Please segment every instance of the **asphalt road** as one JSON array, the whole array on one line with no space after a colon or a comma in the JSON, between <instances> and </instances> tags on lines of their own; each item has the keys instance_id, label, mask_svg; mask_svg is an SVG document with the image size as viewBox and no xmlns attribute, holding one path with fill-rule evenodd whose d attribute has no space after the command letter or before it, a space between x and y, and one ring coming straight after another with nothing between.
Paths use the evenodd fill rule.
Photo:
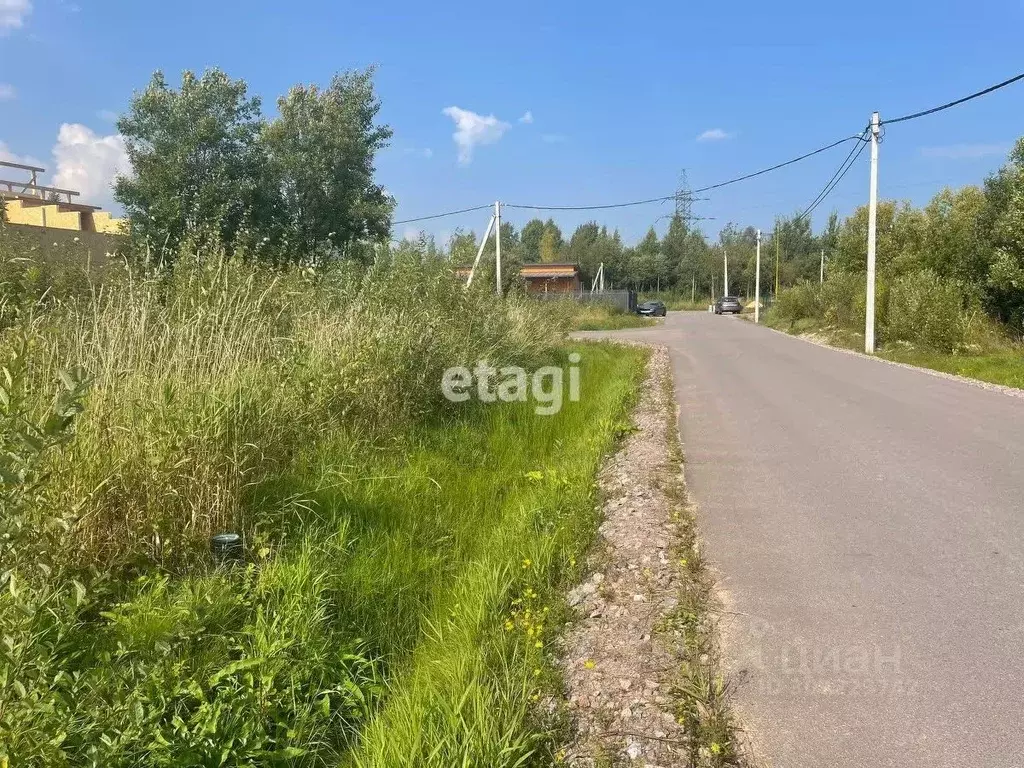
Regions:
<instances>
[{"instance_id":1,"label":"asphalt road","mask_svg":"<svg viewBox=\"0 0 1024 768\"><path fill-rule=\"evenodd\" d=\"M728 609L723 628L726 663L737 685L734 701L759 762L774 768L814 767L933 766L1024 767L1024 399L807 343L734 318L700 313L670 313L663 326L606 335L642 338L667 345L672 356L689 488Z\"/></svg>"}]
</instances>

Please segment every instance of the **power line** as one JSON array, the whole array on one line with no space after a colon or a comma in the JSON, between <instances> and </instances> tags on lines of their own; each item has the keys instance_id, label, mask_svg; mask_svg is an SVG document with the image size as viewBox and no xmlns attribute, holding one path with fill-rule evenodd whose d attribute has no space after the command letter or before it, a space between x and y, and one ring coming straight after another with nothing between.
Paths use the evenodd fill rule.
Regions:
<instances>
[{"instance_id":1,"label":"power line","mask_svg":"<svg viewBox=\"0 0 1024 768\"><path fill-rule=\"evenodd\" d=\"M555 206L535 205L513 204L505 204L505 207L516 209L538 210L551 211L568 211L599 210L629 207L653 203L665 202L677 199L677 194L667 196L621 203L597 205L569 206Z\"/></svg>"},{"instance_id":2,"label":"power line","mask_svg":"<svg viewBox=\"0 0 1024 768\"><path fill-rule=\"evenodd\" d=\"M435 219L493 208L493 204L488 204L479 206L437 214L397 221L393 221L392 225L404 224Z\"/></svg>"},{"instance_id":3,"label":"power line","mask_svg":"<svg viewBox=\"0 0 1024 768\"><path fill-rule=\"evenodd\" d=\"M909 121L947 109L988 94L1018 81L1024 79L1024 72L1011 78L992 86L964 97L930 109L892 119L881 121L881 125Z\"/></svg>"},{"instance_id":4,"label":"power line","mask_svg":"<svg viewBox=\"0 0 1024 768\"><path fill-rule=\"evenodd\" d=\"M829 150L851 140L860 142L859 147L852 150L825 187L799 218L810 214L842 179L859 156L866 144L863 132L859 135L847 137L781 163L721 182L689 191L688 195L714 190L760 176L788 166ZM506 208L542 211L582 211L615 209L680 200L679 192L669 195L620 203L592 205L555 206L516 204L505 204ZM956 100L929 109L880 122L882 126L889 124L909 121L945 110L988 94L1024 79L1024 72L1004 81ZM392 225L408 224L490 209L490 203L479 206L392 222Z\"/></svg>"},{"instance_id":5,"label":"power line","mask_svg":"<svg viewBox=\"0 0 1024 768\"><path fill-rule=\"evenodd\" d=\"M709 191L762 175L787 166L821 153L852 140L861 140L863 134L857 135L849 136L795 158L761 170L723 182L693 190L692 193L697 193Z\"/></svg>"},{"instance_id":6,"label":"power line","mask_svg":"<svg viewBox=\"0 0 1024 768\"><path fill-rule=\"evenodd\" d=\"M855 145L828 182L819 194L803 212L797 218L797 220L802 219L810 215L814 210L838 185L856 162L862 152L867 145L866 141L862 140L859 145Z\"/></svg>"},{"instance_id":7,"label":"power line","mask_svg":"<svg viewBox=\"0 0 1024 768\"><path fill-rule=\"evenodd\" d=\"M850 136L781 163L750 173L721 182L692 190L687 194L691 195L720 188L756 177L796 163L836 147L848 141L855 140L861 140L863 134L856 136ZM629 207L646 204L673 201L680 196L677 194L622 203L584 206L554 206L511 204L506 204L506 207L515 209L563 211L598 210Z\"/></svg>"}]
</instances>

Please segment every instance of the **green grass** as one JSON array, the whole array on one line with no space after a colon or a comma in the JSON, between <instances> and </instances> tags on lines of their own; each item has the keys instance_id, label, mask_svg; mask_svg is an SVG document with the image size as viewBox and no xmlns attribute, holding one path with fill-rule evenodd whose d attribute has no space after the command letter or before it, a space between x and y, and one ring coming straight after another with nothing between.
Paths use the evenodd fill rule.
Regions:
<instances>
[{"instance_id":1,"label":"green grass","mask_svg":"<svg viewBox=\"0 0 1024 768\"><path fill-rule=\"evenodd\" d=\"M879 354L882 358L997 384L1024 389L1024 349L1015 349L988 354L970 355L957 355L926 351L896 350L883 349Z\"/></svg>"},{"instance_id":2,"label":"green grass","mask_svg":"<svg viewBox=\"0 0 1024 768\"><path fill-rule=\"evenodd\" d=\"M0 756L14 765L91 766L322 765L415 766L548 764L551 724L538 716L534 700L550 681L548 649L559 590L594 534L594 473L621 428L643 367L641 350L582 345L582 398L551 417L537 416L532 403L450 404L439 395L443 369L484 358L495 364L566 364L569 349L557 340L565 318L527 303L462 290L441 263L384 260L364 274L331 276L265 272L215 260L78 292L21 292L5 281L2 376L2 522L0 599ZM247 541L247 565L214 571L205 548L210 532L240 530Z\"/></svg>"},{"instance_id":3,"label":"green grass","mask_svg":"<svg viewBox=\"0 0 1024 768\"><path fill-rule=\"evenodd\" d=\"M658 324L657 319L642 317L633 313L624 312L616 308L600 303L588 303L580 304L564 302L569 310L570 324L573 330L582 331L613 330L648 327Z\"/></svg>"},{"instance_id":4,"label":"green grass","mask_svg":"<svg viewBox=\"0 0 1024 768\"><path fill-rule=\"evenodd\" d=\"M1024 348L1002 338L991 340L985 345L993 348L983 352L966 352L954 354L924 349L909 348L909 345L881 344L876 355L880 358L1006 386L1024 389ZM824 328L816 321L810 318L804 318L794 321L769 321L769 326L794 335L811 333L816 334L832 346L859 352L864 351L864 334L848 329Z\"/></svg>"}]
</instances>

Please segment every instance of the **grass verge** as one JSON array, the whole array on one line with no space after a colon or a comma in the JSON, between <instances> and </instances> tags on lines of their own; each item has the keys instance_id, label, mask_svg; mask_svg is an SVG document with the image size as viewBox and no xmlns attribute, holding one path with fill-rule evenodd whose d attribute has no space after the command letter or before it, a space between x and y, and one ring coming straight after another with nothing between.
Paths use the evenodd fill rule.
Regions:
<instances>
[{"instance_id":1,"label":"grass verge","mask_svg":"<svg viewBox=\"0 0 1024 768\"><path fill-rule=\"evenodd\" d=\"M642 317L633 313L624 312L615 307L599 303L573 304L571 322L573 330L580 331L617 330L646 327L656 325L658 321L652 318Z\"/></svg>"},{"instance_id":2,"label":"grass verge","mask_svg":"<svg viewBox=\"0 0 1024 768\"><path fill-rule=\"evenodd\" d=\"M717 622L721 608L715 595L714 581L702 554L694 507L688 500L683 471L684 458L677 426L672 378L665 377L666 402L672 405L666 412L666 433L669 445L668 468L661 480L661 486L671 505L670 515L676 524L678 538L676 555L681 579L678 607L665 621L663 631L681 662L677 683L672 692L676 702L676 718L686 732L690 766L707 766L715 768L745 765L745 759L738 738L739 729L730 707L730 686L723 676Z\"/></svg>"},{"instance_id":3,"label":"grass verge","mask_svg":"<svg viewBox=\"0 0 1024 768\"><path fill-rule=\"evenodd\" d=\"M979 355L958 355L919 350L882 349L878 355L882 358L1000 385L1024 389L1024 350L1018 349Z\"/></svg>"},{"instance_id":4,"label":"grass verge","mask_svg":"<svg viewBox=\"0 0 1024 768\"><path fill-rule=\"evenodd\" d=\"M691 300L689 294L675 294L668 292L651 292L649 293L641 293L638 298L639 302L654 300L659 300L665 303L668 310L673 311L707 311L708 306L714 303L712 299L708 298L698 298Z\"/></svg>"},{"instance_id":5,"label":"grass verge","mask_svg":"<svg viewBox=\"0 0 1024 768\"><path fill-rule=\"evenodd\" d=\"M537 719L534 705L545 668L548 605L594 532L593 478L601 458L613 441L642 369L642 353L589 344L581 352L582 397L551 417L537 416L532 403L496 403L401 426L400 441L358 441L341 429L326 430L284 470L262 478L260 495L278 500L250 538L248 565L214 571L200 567L95 573L92 579L28 593L11 579L0 603L5 642L0 694L0 755L15 765L119 766L194 765L510 766L551 764L549 725ZM567 347L547 351L548 363L566 365Z\"/></svg>"},{"instance_id":6,"label":"grass verge","mask_svg":"<svg viewBox=\"0 0 1024 768\"><path fill-rule=\"evenodd\" d=\"M879 358L956 375L1003 386L1024 389L1024 348L1004 341L1002 349L979 353L965 352L956 354L924 349L916 349L908 345L881 345L876 354ZM864 348L864 334L846 329L824 328L807 318L791 323L769 324L774 328L793 335L811 335L832 346L862 353Z\"/></svg>"}]
</instances>

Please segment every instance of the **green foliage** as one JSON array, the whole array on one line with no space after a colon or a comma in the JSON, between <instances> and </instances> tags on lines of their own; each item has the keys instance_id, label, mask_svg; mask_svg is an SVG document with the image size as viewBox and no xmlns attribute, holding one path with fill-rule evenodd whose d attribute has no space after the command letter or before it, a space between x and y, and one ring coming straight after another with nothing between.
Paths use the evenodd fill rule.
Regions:
<instances>
[{"instance_id":1,"label":"green foliage","mask_svg":"<svg viewBox=\"0 0 1024 768\"><path fill-rule=\"evenodd\" d=\"M961 348L966 341L968 328L968 316L964 309L964 299L962 291L958 285L942 278L930 270L901 275L892 282L885 325L885 339L890 340L904 340L943 352L952 352Z\"/></svg>"},{"instance_id":2,"label":"green foliage","mask_svg":"<svg viewBox=\"0 0 1024 768\"><path fill-rule=\"evenodd\" d=\"M133 175L118 178L114 192L124 207L137 249L151 260L170 262L187 243L197 250L211 244L273 262L294 261L321 263L330 258L347 257L369 260L366 244L386 240L393 202L373 179L375 153L387 145L391 129L374 123L379 107L372 86L372 71L336 75L327 89L298 85L278 101L279 117L269 122L262 116L260 99L248 96L246 84L212 68L199 77L186 70L179 90L169 87L162 73L156 72L147 88L133 98L129 113L118 121L118 130L125 138Z\"/></svg>"},{"instance_id":3,"label":"green foliage","mask_svg":"<svg viewBox=\"0 0 1024 768\"><path fill-rule=\"evenodd\" d=\"M651 318L645 318L633 313L626 312L616 306L598 302L579 303L572 301L556 302L570 317L569 324L575 330L583 331L604 330L614 330L643 327L655 325L657 321Z\"/></svg>"},{"instance_id":4,"label":"green foliage","mask_svg":"<svg viewBox=\"0 0 1024 768\"><path fill-rule=\"evenodd\" d=\"M553 308L462 288L443 262L410 245L362 270L271 270L217 257L178 259L174 271L137 272L94 293L29 306L0 339L7 360L2 390L4 585L0 598L0 758L14 765L337 765L358 745L358 763L392 766L400 756L418 765L550 763L544 727L533 714L548 644L503 626L525 594L537 606L589 543L594 523L592 478L642 370L642 353L587 348L581 374L586 397L551 418L535 416L532 403L456 407L439 395L442 370L485 357L494 364L567 364L556 338L567 320ZM207 536L224 529L241 531L247 544L248 564L214 571L206 561Z\"/></svg>"},{"instance_id":5,"label":"green foliage","mask_svg":"<svg viewBox=\"0 0 1024 768\"><path fill-rule=\"evenodd\" d=\"M822 320L828 326L846 330L863 331L866 312L866 277L854 273L834 272L829 275L821 289ZM876 311L880 311L886 305L880 291L876 295Z\"/></svg>"},{"instance_id":6,"label":"green foliage","mask_svg":"<svg viewBox=\"0 0 1024 768\"><path fill-rule=\"evenodd\" d=\"M891 201L880 201L878 206L876 251L877 267L880 274L891 274L915 268L919 261L923 249L924 233L927 223L923 212L913 208L907 203L898 203ZM868 206L858 207L843 224L838 233L836 251L829 255L829 267L842 272L866 272L867 254Z\"/></svg>"},{"instance_id":7,"label":"green foliage","mask_svg":"<svg viewBox=\"0 0 1024 768\"><path fill-rule=\"evenodd\" d=\"M563 236L559 227L551 218L545 223L538 247L538 261L545 263L555 263L559 262L564 244Z\"/></svg>"},{"instance_id":8,"label":"green foliage","mask_svg":"<svg viewBox=\"0 0 1024 768\"><path fill-rule=\"evenodd\" d=\"M825 309L823 305L822 287L813 283L801 283L780 293L771 309L771 321L776 325L784 325L789 326L798 321L806 319L821 320Z\"/></svg>"},{"instance_id":9,"label":"green foliage","mask_svg":"<svg viewBox=\"0 0 1024 768\"><path fill-rule=\"evenodd\" d=\"M537 263L541 261L540 254L540 244L544 235L545 227L544 222L539 219L532 219L524 225L521 236L522 252L522 257L523 263Z\"/></svg>"},{"instance_id":10,"label":"green foliage","mask_svg":"<svg viewBox=\"0 0 1024 768\"><path fill-rule=\"evenodd\" d=\"M263 137L276 185L280 190L286 218L284 241L294 249L320 264L332 256L352 255L353 247L364 240L378 242L388 238L393 201L374 179L374 157L387 143L392 134L391 128L374 124L380 105L373 91L372 70L335 76L327 89L298 85L278 101L279 116L265 127Z\"/></svg>"},{"instance_id":11,"label":"green foliage","mask_svg":"<svg viewBox=\"0 0 1024 768\"><path fill-rule=\"evenodd\" d=\"M1024 139L1019 139L1010 155L1009 162L993 177L986 182L986 196L988 203L988 219L992 226L992 239L995 251L988 278L989 294L986 301L1001 319L1008 323L1018 332L1024 329Z\"/></svg>"},{"instance_id":12,"label":"green foliage","mask_svg":"<svg viewBox=\"0 0 1024 768\"><path fill-rule=\"evenodd\" d=\"M893 348L881 351L882 356L891 360L929 368L996 384L1024 389L1024 353L1019 346L1010 346L1003 338L999 345L1003 348L984 351L979 354L948 354L929 350Z\"/></svg>"},{"instance_id":13,"label":"green foliage","mask_svg":"<svg viewBox=\"0 0 1024 768\"><path fill-rule=\"evenodd\" d=\"M161 72L155 72L147 88L133 97L129 113L118 120L118 132L124 137L133 175L118 178L115 188L116 198L124 206L133 236L161 256L175 254L188 233L202 233L224 243L234 243L245 227L263 229L264 217L274 211L278 199L259 140L262 127L259 98L248 96L245 82L233 79L213 68L197 78L190 70L183 73L180 90L170 88Z\"/></svg>"}]
</instances>

